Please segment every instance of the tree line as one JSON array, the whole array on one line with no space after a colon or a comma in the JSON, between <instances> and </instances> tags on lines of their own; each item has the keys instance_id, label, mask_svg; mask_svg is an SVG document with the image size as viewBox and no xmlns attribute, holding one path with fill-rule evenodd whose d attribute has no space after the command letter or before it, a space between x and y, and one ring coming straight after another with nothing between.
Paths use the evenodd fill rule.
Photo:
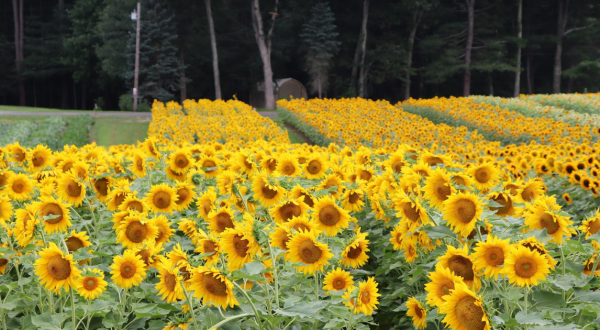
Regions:
<instances>
[{"instance_id":1,"label":"tree line","mask_svg":"<svg viewBox=\"0 0 600 330\"><path fill-rule=\"evenodd\" d=\"M394 101L410 98L476 94L515 96L521 94L600 91L600 39L596 38L600 30L600 3L593 0L410 0L382 1L360 0L202 0L142 0L139 91L147 105L155 98L161 101L206 98L237 98L246 102L259 83L270 86L275 79L292 77L307 85L310 97L361 97ZM0 103L69 109L92 109L96 103L104 109L117 110L131 101L135 47L135 23L130 16L138 0L13 0L0 2ZM275 100L271 88L264 88L267 108L273 108Z\"/></svg>"}]
</instances>

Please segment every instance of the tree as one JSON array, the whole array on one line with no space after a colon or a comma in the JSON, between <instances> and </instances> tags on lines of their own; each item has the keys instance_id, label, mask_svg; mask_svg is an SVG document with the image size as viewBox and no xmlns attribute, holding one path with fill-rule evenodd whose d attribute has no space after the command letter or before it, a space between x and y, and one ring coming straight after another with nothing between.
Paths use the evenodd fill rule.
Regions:
<instances>
[{"instance_id":1,"label":"tree","mask_svg":"<svg viewBox=\"0 0 600 330\"><path fill-rule=\"evenodd\" d=\"M317 92L319 98L322 98L322 91L328 87L328 72L330 65L331 59L338 49L340 43L335 40L337 36L334 14L332 13L328 2L318 3L318 4L312 8L310 21L303 25L303 31L300 35L307 47L305 62L305 67L311 78L309 84L312 93Z\"/></svg>"},{"instance_id":2,"label":"tree","mask_svg":"<svg viewBox=\"0 0 600 330\"><path fill-rule=\"evenodd\" d=\"M369 0L363 0L363 11L361 28L354 57L353 66L351 74L351 87L352 91L356 91L356 77L358 72L359 77L358 89L358 93L359 97L365 97L364 93L365 76L365 70L364 66L366 50L367 32L367 25L369 13ZM358 71L360 68L360 73Z\"/></svg>"},{"instance_id":3,"label":"tree","mask_svg":"<svg viewBox=\"0 0 600 330\"><path fill-rule=\"evenodd\" d=\"M408 52L406 68L405 79L405 84L404 99L406 100L410 98L411 79L412 69L412 61L414 44L416 36L417 29L421 21L423 13L430 10L436 4L435 0L423 0L419 1L414 1L409 2L407 6L410 13L411 21L411 25L408 42Z\"/></svg>"},{"instance_id":4,"label":"tree","mask_svg":"<svg viewBox=\"0 0 600 330\"><path fill-rule=\"evenodd\" d=\"M14 29L15 51L15 62L16 66L17 78L19 81L19 103L21 106L25 106L26 99L25 88L23 81L20 76L21 72L21 64L24 58L23 51L23 37L24 33L23 18L23 4L24 0L12 0L13 8Z\"/></svg>"},{"instance_id":5,"label":"tree","mask_svg":"<svg viewBox=\"0 0 600 330\"><path fill-rule=\"evenodd\" d=\"M181 85L180 74L182 66L177 56L177 48L174 44L177 38L174 22L174 17L163 4L161 0L149 0L141 7L144 13L140 22L140 49L139 82L138 86L139 92L143 97L163 101L172 100L174 96L173 92L178 91ZM128 86L133 87L136 36L132 32L128 45L128 60L129 68L126 73Z\"/></svg>"},{"instance_id":6,"label":"tree","mask_svg":"<svg viewBox=\"0 0 600 330\"><path fill-rule=\"evenodd\" d=\"M275 24L276 17L278 16L278 8L279 0L275 0L275 7L274 11L269 13L271 16L271 26L267 34L264 33L262 17L259 5L259 0L252 0L252 23L256 41L258 46L263 67L265 98L266 109L271 110L275 109L275 103L273 85L273 73L271 63L271 40Z\"/></svg>"},{"instance_id":7,"label":"tree","mask_svg":"<svg viewBox=\"0 0 600 330\"><path fill-rule=\"evenodd\" d=\"M211 9L211 0L204 0L208 22L211 42L212 59L213 67L213 72L215 88L215 99L221 99L220 74L219 72L217 47L214 26Z\"/></svg>"},{"instance_id":8,"label":"tree","mask_svg":"<svg viewBox=\"0 0 600 330\"><path fill-rule=\"evenodd\" d=\"M471 78L471 56L473 43L474 29L474 12L475 0L465 0L467 6L468 16L468 27L466 44L465 49L465 64L463 86L463 96L470 96Z\"/></svg>"},{"instance_id":9,"label":"tree","mask_svg":"<svg viewBox=\"0 0 600 330\"><path fill-rule=\"evenodd\" d=\"M518 11L517 26L518 32L517 39L518 37L517 44L517 60L515 76L514 92L513 95L515 97L519 97L520 93L520 85L521 63L521 56L522 24L522 0L518 0Z\"/></svg>"}]
</instances>

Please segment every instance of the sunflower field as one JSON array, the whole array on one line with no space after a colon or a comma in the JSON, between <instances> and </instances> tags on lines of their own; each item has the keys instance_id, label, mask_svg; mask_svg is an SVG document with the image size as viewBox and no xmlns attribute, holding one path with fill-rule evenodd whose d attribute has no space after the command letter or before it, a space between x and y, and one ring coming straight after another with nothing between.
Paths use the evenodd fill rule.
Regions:
<instances>
[{"instance_id":1,"label":"sunflower field","mask_svg":"<svg viewBox=\"0 0 600 330\"><path fill-rule=\"evenodd\" d=\"M42 145L26 147L15 141L0 150L0 329L195 329L431 329L478 330L505 329L600 329L600 233L600 133L594 112L525 96L515 99L483 97L411 100L393 105L388 102L357 99L279 100L278 115L302 132L316 145L290 144L286 132L239 101L186 100L184 104L155 102L148 138L139 144L105 147L65 145L59 152ZM593 104L595 95L563 95L573 103Z\"/></svg>"}]
</instances>

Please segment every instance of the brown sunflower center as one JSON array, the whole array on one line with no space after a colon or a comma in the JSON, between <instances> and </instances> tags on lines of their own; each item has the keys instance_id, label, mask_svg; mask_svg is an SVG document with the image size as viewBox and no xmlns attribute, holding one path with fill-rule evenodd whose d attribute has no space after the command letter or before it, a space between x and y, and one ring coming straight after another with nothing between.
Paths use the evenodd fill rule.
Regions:
<instances>
[{"instance_id":1,"label":"brown sunflower center","mask_svg":"<svg viewBox=\"0 0 600 330\"><path fill-rule=\"evenodd\" d=\"M547 213L543 213L540 217L540 224L542 228L546 228L548 234L552 235L552 234L556 233L559 229L559 224L556 220L553 215Z\"/></svg>"},{"instance_id":2,"label":"brown sunflower center","mask_svg":"<svg viewBox=\"0 0 600 330\"><path fill-rule=\"evenodd\" d=\"M367 181L369 181L371 179L372 175L373 174L366 170L361 170L359 174L360 179Z\"/></svg>"},{"instance_id":3,"label":"brown sunflower center","mask_svg":"<svg viewBox=\"0 0 600 330\"><path fill-rule=\"evenodd\" d=\"M25 156L25 152L20 148L15 148L11 153L11 154L16 156L15 158L17 162L20 162L24 160L26 155Z\"/></svg>"},{"instance_id":4,"label":"brown sunflower center","mask_svg":"<svg viewBox=\"0 0 600 330\"><path fill-rule=\"evenodd\" d=\"M136 252L136 256L140 256L141 259L144 263L146 267L150 266L151 262L151 253L146 249L139 250L141 251Z\"/></svg>"},{"instance_id":5,"label":"brown sunflower center","mask_svg":"<svg viewBox=\"0 0 600 330\"><path fill-rule=\"evenodd\" d=\"M487 168L479 168L481 169L477 169L475 173L475 179L480 183L487 183L491 178L490 174Z\"/></svg>"},{"instance_id":6,"label":"brown sunflower center","mask_svg":"<svg viewBox=\"0 0 600 330\"><path fill-rule=\"evenodd\" d=\"M405 163L404 162L400 160L397 160L393 162L391 167L395 173L401 173L401 170L404 165L405 167Z\"/></svg>"},{"instance_id":7,"label":"brown sunflower center","mask_svg":"<svg viewBox=\"0 0 600 330\"><path fill-rule=\"evenodd\" d=\"M434 156L427 159L427 161L428 165L432 167L433 166L440 164L443 164L443 160L441 158L437 157Z\"/></svg>"},{"instance_id":8,"label":"brown sunflower center","mask_svg":"<svg viewBox=\"0 0 600 330\"><path fill-rule=\"evenodd\" d=\"M348 199L349 203L353 204L357 203L360 199L360 194L359 194L355 192L351 192L348 197Z\"/></svg>"},{"instance_id":9,"label":"brown sunflower center","mask_svg":"<svg viewBox=\"0 0 600 330\"><path fill-rule=\"evenodd\" d=\"M443 300L445 301L446 300L442 297L449 294L450 294L450 290L454 290L455 286L453 281L447 278L446 278L439 284L438 289L438 297Z\"/></svg>"},{"instance_id":10,"label":"brown sunflower center","mask_svg":"<svg viewBox=\"0 0 600 330\"><path fill-rule=\"evenodd\" d=\"M316 160L311 160L308 164L306 168L308 172L309 173L314 175L318 174L321 170L322 169L322 165L320 161Z\"/></svg>"},{"instance_id":11,"label":"brown sunflower center","mask_svg":"<svg viewBox=\"0 0 600 330\"><path fill-rule=\"evenodd\" d=\"M276 170L277 164L277 160L273 158L269 158L271 159L266 160L266 166L270 173Z\"/></svg>"},{"instance_id":12,"label":"brown sunflower center","mask_svg":"<svg viewBox=\"0 0 600 330\"><path fill-rule=\"evenodd\" d=\"M453 255L448 261L448 268L452 271L457 275L463 277L464 280L469 281L474 280L473 264L469 259L459 255Z\"/></svg>"},{"instance_id":13,"label":"brown sunflower center","mask_svg":"<svg viewBox=\"0 0 600 330\"><path fill-rule=\"evenodd\" d=\"M203 204L202 202L202 207L205 213L207 214L211 211L212 207L212 202L209 200L204 200Z\"/></svg>"},{"instance_id":14,"label":"brown sunflower center","mask_svg":"<svg viewBox=\"0 0 600 330\"><path fill-rule=\"evenodd\" d=\"M512 200L507 196L501 194L494 198L491 199L497 203L503 205L500 207L490 207L491 210L496 212L497 215L507 215L510 210L512 206Z\"/></svg>"},{"instance_id":15,"label":"brown sunflower center","mask_svg":"<svg viewBox=\"0 0 600 330\"><path fill-rule=\"evenodd\" d=\"M156 243L164 242L163 241L165 238L166 240L166 233L164 228L160 227L159 227L156 239Z\"/></svg>"},{"instance_id":16,"label":"brown sunflower center","mask_svg":"<svg viewBox=\"0 0 600 330\"><path fill-rule=\"evenodd\" d=\"M222 213L217 214L216 219L217 232L219 232L220 233L224 231L228 228L234 228L234 225L230 215L226 212L222 212Z\"/></svg>"},{"instance_id":17,"label":"brown sunflower center","mask_svg":"<svg viewBox=\"0 0 600 330\"><path fill-rule=\"evenodd\" d=\"M249 249L249 241L245 239L242 236L238 235L233 238L233 247L238 256L242 257L246 257L247 254Z\"/></svg>"},{"instance_id":18,"label":"brown sunflower center","mask_svg":"<svg viewBox=\"0 0 600 330\"><path fill-rule=\"evenodd\" d=\"M98 193L102 196L107 196L108 194L108 181L106 178L103 178L99 179L94 182L94 186Z\"/></svg>"},{"instance_id":19,"label":"brown sunflower center","mask_svg":"<svg viewBox=\"0 0 600 330\"><path fill-rule=\"evenodd\" d=\"M57 255L49 259L47 266L47 269L50 276L56 280L64 280L68 278L71 274L71 266L70 262L59 255Z\"/></svg>"},{"instance_id":20,"label":"brown sunflower center","mask_svg":"<svg viewBox=\"0 0 600 330\"><path fill-rule=\"evenodd\" d=\"M296 223L291 227L297 231L309 231L311 228L306 225L307 224L301 223Z\"/></svg>"},{"instance_id":21,"label":"brown sunflower center","mask_svg":"<svg viewBox=\"0 0 600 330\"><path fill-rule=\"evenodd\" d=\"M295 173L296 169L294 165L289 163L287 163L283 165L283 173L286 175L292 175Z\"/></svg>"},{"instance_id":22,"label":"brown sunflower center","mask_svg":"<svg viewBox=\"0 0 600 330\"><path fill-rule=\"evenodd\" d=\"M66 190L67 194L71 197L80 197L81 195L82 189L79 183L72 179L70 179L66 184Z\"/></svg>"},{"instance_id":23,"label":"brown sunflower center","mask_svg":"<svg viewBox=\"0 0 600 330\"><path fill-rule=\"evenodd\" d=\"M527 257L521 257L515 262L514 267L515 273L522 278L529 278L535 275L537 271L537 264L533 258Z\"/></svg>"},{"instance_id":24,"label":"brown sunflower center","mask_svg":"<svg viewBox=\"0 0 600 330\"><path fill-rule=\"evenodd\" d=\"M202 163L202 167L209 168L213 168L217 167L217 165L214 161L210 160L206 160ZM212 169L214 170L207 170L206 173L212 173L216 171L216 169Z\"/></svg>"},{"instance_id":25,"label":"brown sunflower center","mask_svg":"<svg viewBox=\"0 0 600 330\"><path fill-rule=\"evenodd\" d=\"M596 234L599 230L600 232L600 220L596 219L594 219L588 223L588 232L591 234Z\"/></svg>"},{"instance_id":26,"label":"brown sunflower center","mask_svg":"<svg viewBox=\"0 0 600 330\"><path fill-rule=\"evenodd\" d=\"M444 180L439 180L435 182L434 188L434 192L437 198L443 201L445 201L451 193L451 189L450 188L449 183Z\"/></svg>"},{"instance_id":27,"label":"brown sunflower center","mask_svg":"<svg viewBox=\"0 0 600 330\"><path fill-rule=\"evenodd\" d=\"M136 274L137 269L135 264L131 262L126 261L121 264L120 269L120 274L122 278L128 279L132 277Z\"/></svg>"},{"instance_id":28,"label":"brown sunflower center","mask_svg":"<svg viewBox=\"0 0 600 330\"><path fill-rule=\"evenodd\" d=\"M290 238L288 234L284 234L286 235L280 238L281 242L281 246L282 246L284 250L287 250L287 243L289 242Z\"/></svg>"},{"instance_id":29,"label":"brown sunflower center","mask_svg":"<svg viewBox=\"0 0 600 330\"><path fill-rule=\"evenodd\" d=\"M287 222L294 217L298 217L302 214L302 210L300 206L294 203L290 202L287 203L280 207L279 212L280 213L283 220L283 221Z\"/></svg>"},{"instance_id":30,"label":"brown sunflower center","mask_svg":"<svg viewBox=\"0 0 600 330\"><path fill-rule=\"evenodd\" d=\"M300 243L298 249L298 253L303 262L307 264L312 264L316 262L321 258L322 254L322 250L314 244L313 240L307 239Z\"/></svg>"},{"instance_id":31,"label":"brown sunflower center","mask_svg":"<svg viewBox=\"0 0 600 330\"><path fill-rule=\"evenodd\" d=\"M216 296L227 296L227 287L225 283L219 279L214 277L212 274L204 274L202 277L202 283L205 289L212 294Z\"/></svg>"},{"instance_id":32,"label":"brown sunflower center","mask_svg":"<svg viewBox=\"0 0 600 330\"><path fill-rule=\"evenodd\" d=\"M123 203L128 195L128 193L119 193L121 194L117 194L117 196L115 198L115 204L117 208Z\"/></svg>"},{"instance_id":33,"label":"brown sunflower center","mask_svg":"<svg viewBox=\"0 0 600 330\"><path fill-rule=\"evenodd\" d=\"M304 201L310 208L314 207L314 202L313 198L309 194L302 192L301 191L300 196L304 197Z\"/></svg>"},{"instance_id":34,"label":"brown sunflower center","mask_svg":"<svg viewBox=\"0 0 600 330\"><path fill-rule=\"evenodd\" d=\"M272 189L269 187L263 182L261 187L261 191L265 199L272 199L278 194L278 190L274 189Z\"/></svg>"},{"instance_id":35,"label":"brown sunflower center","mask_svg":"<svg viewBox=\"0 0 600 330\"><path fill-rule=\"evenodd\" d=\"M178 200L177 198L176 204L180 205L187 201L188 197L190 194L188 189L184 187L184 188L179 189L177 192Z\"/></svg>"},{"instance_id":36,"label":"brown sunflower center","mask_svg":"<svg viewBox=\"0 0 600 330\"><path fill-rule=\"evenodd\" d=\"M320 222L328 226L333 226L337 224L340 220L341 215L339 211L335 206L331 205L326 205L320 210L319 214L319 218Z\"/></svg>"},{"instance_id":37,"label":"brown sunflower center","mask_svg":"<svg viewBox=\"0 0 600 330\"><path fill-rule=\"evenodd\" d=\"M334 288L336 290L341 290L345 288L345 281L342 279L338 279L340 278L336 279L332 282L333 289Z\"/></svg>"},{"instance_id":38,"label":"brown sunflower center","mask_svg":"<svg viewBox=\"0 0 600 330\"><path fill-rule=\"evenodd\" d=\"M474 202L468 199L461 199L456 202L455 206L456 214L457 218L462 222L466 224L471 222L475 218L476 210L476 206Z\"/></svg>"},{"instance_id":39,"label":"brown sunflower center","mask_svg":"<svg viewBox=\"0 0 600 330\"><path fill-rule=\"evenodd\" d=\"M216 245L212 240L208 240L208 239L203 241L203 248L205 253L216 253Z\"/></svg>"},{"instance_id":40,"label":"brown sunflower center","mask_svg":"<svg viewBox=\"0 0 600 330\"><path fill-rule=\"evenodd\" d=\"M8 180L8 178L6 174L0 174L0 187L2 187L6 185Z\"/></svg>"},{"instance_id":41,"label":"brown sunflower center","mask_svg":"<svg viewBox=\"0 0 600 330\"><path fill-rule=\"evenodd\" d=\"M421 319L423 318L423 314L424 310L419 306L416 306L415 309L415 313L418 318Z\"/></svg>"},{"instance_id":42,"label":"brown sunflower center","mask_svg":"<svg viewBox=\"0 0 600 330\"><path fill-rule=\"evenodd\" d=\"M476 300L477 299L469 295L464 297L458 301L455 307L455 312L457 317L459 321L466 329L471 330L482 330L486 327L486 323L482 319L484 315L483 309L479 306L475 305Z\"/></svg>"},{"instance_id":43,"label":"brown sunflower center","mask_svg":"<svg viewBox=\"0 0 600 330\"><path fill-rule=\"evenodd\" d=\"M56 218L52 219L45 220L45 222L51 224L55 224L60 223L63 219L63 211L59 205L55 203L50 203L48 204L47 204L43 207L41 212L43 217L44 216L57 216Z\"/></svg>"},{"instance_id":44,"label":"brown sunflower center","mask_svg":"<svg viewBox=\"0 0 600 330\"><path fill-rule=\"evenodd\" d=\"M169 292L173 292L177 283L177 279L176 276L168 272L166 272L163 277L165 286Z\"/></svg>"},{"instance_id":45,"label":"brown sunflower center","mask_svg":"<svg viewBox=\"0 0 600 330\"><path fill-rule=\"evenodd\" d=\"M365 290L361 295L360 293L361 302L364 304L368 304L370 301L370 296L371 296L369 291L367 290Z\"/></svg>"},{"instance_id":46,"label":"brown sunflower center","mask_svg":"<svg viewBox=\"0 0 600 330\"><path fill-rule=\"evenodd\" d=\"M485 259L487 264L489 265L496 266L503 265L504 263L504 252L502 248L498 247L490 247L492 248L488 248L485 252Z\"/></svg>"},{"instance_id":47,"label":"brown sunflower center","mask_svg":"<svg viewBox=\"0 0 600 330\"><path fill-rule=\"evenodd\" d=\"M347 254L347 257L351 259L355 259L360 256L363 250L362 250L360 246L356 246L358 247L350 247L350 248Z\"/></svg>"},{"instance_id":48,"label":"brown sunflower center","mask_svg":"<svg viewBox=\"0 0 600 330\"><path fill-rule=\"evenodd\" d=\"M141 202L136 200L132 201L127 204L127 209L139 212L143 212L144 208Z\"/></svg>"},{"instance_id":49,"label":"brown sunflower center","mask_svg":"<svg viewBox=\"0 0 600 330\"><path fill-rule=\"evenodd\" d=\"M164 191L160 191L155 194L153 198L153 202L156 207L160 209L168 208L171 203L171 198L170 194Z\"/></svg>"},{"instance_id":50,"label":"brown sunflower center","mask_svg":"<svg viewBox=\"0 0 600 330\"><path fill-rule=\"evenodd\" d=\"M531 202L536 196L537 195L534 188L532 186L528 186L522 191L521 196L525 202Z\"/></svg>"},{"instance_id":51,"label":"brown sunflower center","mask_svg":"<svg viewBox=\"0 0 600 330\"><path fill-rule=\"evenodd\" d=\"M451 180L454 184L459 185L466 186L466 182L465 179L459 176L454 176L450 178L452 179Z\"/></svg>"},{"instance_id":52,"label":"brown sunflower center","mask_svg":"<svg viewBox=\"0 0 600 330\"><path fill-rule=\"evenodd\" d=\"M16 180L13 182L12 189L14 192L19 194L26 190L26 185L24 181L20 180Z\"/></svg>"},{"instance_id":53,"label":"brown sunflower center","mask_svg":"<svg viewBox=\"0 0 600 330\"><path fill-rule=\"evenodd\" d=\"M139 243L143 242L147 235L147 229L146 225L138 221L132 221L127 227L126 232L125 232L128 239L134 243Z\"/></svg>"},{"instance_id":54,"label":"brown sunflower center","mask_svg":"<svg viewBox=\"0 0 600 330\"><path fill-rule=\"evenodd\" d=\"M46 159L44 153L40 152L37 152L33 154L32 158L32 162L35 167L39 167L44 165Z\"/></svg>"},{"instance_id":55,"label":"brown sunflower center","mask_svg":"<svg viewBox=\"0 0 600 330\"><path fill-rule=\"evenodd\" d=\"M9 261L8 259L0 259L0 267L3 267L7 265Z\"/></svg>"},{"instance_id":56,"label":"brown sunflower center","mask_svg":"<svg viewBox=\"0 0 600 330\"><path fill-rule=\"evenodd\" d=\"M69 237L65 240L67 247L70 252L72 252L76 251L85 246L82 240L77 237L72 236L70 237Z\"/></svg>"},{"instance_id":57,"label":"brown sunflower center","mask_svg":"<svg viewBox=\"0 0 600 330\"><path fill-rule=\"evenodd\" d=\"M90 291L95 290L98 286L98 282L97 278L93 277L88 277L83 280L83 285L85 290Z\"/></svg>"},{"instance_id":58,"label":"brown sunflower center","mask_svg":"<svg viewBox=\"0 0 600 330\"><path fill-rule=\"evenodd\" d=\"M410 221L415 222L419 221L420 219L420 214L417 208L415 203L414 207L411 202L404 202L402 208L404 214Z\"/></svg>"},{"instance_id":59,"label":"brown sunflower center","mask_svg":"<svg viewBox=\"0 0 600 330\"><path fill-rule=\"evenodd\" d=\"M185 155L178 155L175 159L175 165L181 169L188 167L189 161Z\"/></svg>"}]
</instances>

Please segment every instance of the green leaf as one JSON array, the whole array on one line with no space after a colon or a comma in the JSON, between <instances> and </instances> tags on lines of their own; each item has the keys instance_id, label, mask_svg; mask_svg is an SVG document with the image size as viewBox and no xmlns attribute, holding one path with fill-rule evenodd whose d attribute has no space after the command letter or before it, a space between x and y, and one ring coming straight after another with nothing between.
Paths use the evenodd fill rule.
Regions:
<instances>
[{"instance_id":1,"label":"green leaf","mask_svg":"<svg viewBox=\"0 0 600 330\"><path fill-rule=\"evenodd\" d=\"M38 248L35 246L36 245L30 244L28 245L21 250L22 253L26 253L35 251Z\"/></svg>"},{"instance_id":2,"label":"green leaf","mask_svg":"<svg viewBox=\"0 0 600 330\"><path fill-rule=\"evenodd\" d=\"M38 327L43 328L52 328L61 329L61 325L65 318L67 314L63 313L53 314L48 313L50 312L44 312L43 314L32 316L31 320L32 324Z\"/></svg>"},{"instance_id":3,"label":"green leaf","mask_svg":"<svg viewBox=\"0 0 600 330\"><path fill-rule=\"evenodd\" d=\"M542 314L537 312L533 312L526 314L522 311L521 311L516 314L515 318L517 322L521 324L540 325L545 325L552 324L552 322L548 320L543 319L543 315Z\"/></svg>"},{"instance_id":4,"label":"green leaf","mask_svg":"<svg viewBox=\"0 0 600 330\"><path fill-rule=\"evenodd\" d=\"M289 316L293 317L297 316L303 318L314 318L318 312L328 306L328 303L325 301L316 301L318 302L310 301L304 301L285 309L274 309L275 313L284 316Z\"/></svg>"},{"instance_id":5,"label":"green leaf","mask_svg":"<svg viewBox=\"0 0 600 330\"><path fill-rule=\"evenodd\" d=\"M577 290L574 291L575 295L580 301L585 302L593 302L600 303L600 291Z\"/></svg>"},{"instance_id":6,"label":"green leaf","mask_svg":"<svg viewBox=\"0 0 600 330\"><path fill-rule=\"evenodd\" d=\"M109 328L115 328L120 325L125 323L126 319L121 318L113 312L109 312L102 320L102 324L106 327Z\"/></svg>"},{"instance_id":7,"label":"green leaf","mask_svg":"<svg viewBox=\"0 0 600 330\"><path fill-rule=\"evenodd\" d=\"M452 237L455 235L449 227L445 226L433 226L431 227L424 228L424 230L430 239L434 239L443 238L451 236Z\"/></svg>"},{"instance_id":8,"label":"green leaf","mask_svg":"<svg viewBox=\"0 0 600 330\"><path fill-rule=\"evenodd\" d=\"M0 309L10 310L14 309L17 305L17 303L15 302L8 302L4 303L0 303Z\"/></svg>"}]
</instances>

